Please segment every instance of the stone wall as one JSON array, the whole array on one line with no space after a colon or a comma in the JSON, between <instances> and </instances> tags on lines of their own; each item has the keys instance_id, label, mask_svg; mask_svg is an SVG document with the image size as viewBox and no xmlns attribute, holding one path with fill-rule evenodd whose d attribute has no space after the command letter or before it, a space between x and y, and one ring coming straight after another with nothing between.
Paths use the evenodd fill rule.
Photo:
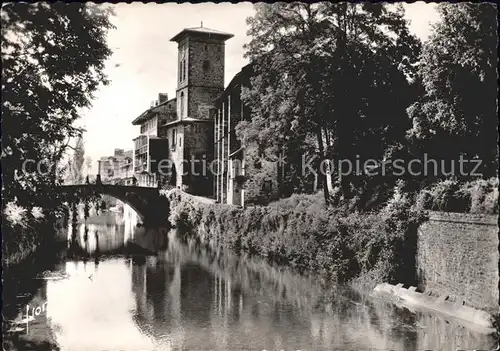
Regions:
<instances>
[{"instance_id":1,"label":"stone wall","mask_svg":"<svg viewBox=\"0 0 500 351\"><path fill-rule=\"evenodd\" d=\"M179 43L179 49L187 48L186 64L187 74L186 79L180 80L178 75L178 84L176 93L177 103L177 115L181 118L189 117L191 118L210 119L209 109L213 107L213 101L224 91L224 64L225 46L223 41L215 39L210 39L193 35ZM181 61L181 56L179 53L178 60L178 68ZM181 102L181 93L185 99ZM181 114L181 105L183 105L183 111Z\"/></svg>"},{"instance_id":2,"label":"stone wall","mask_svg":"<svg viewBox=\"0 0 500 351\"><path fill-rule=\"evenodd\" d=\"M187 43L189 48L188 59L188 73L187 82L189 91L184 92L187 99L187 116L193 118L210 119L209 109L213 107L213 101L224 91L224 59L225 47L223 42L216 40L211 40L203 38L190 38Z\"/></svg>"},{"instance_id":3,"label":"stone wall","mask_svg":"<svg viewBox=\"0 0 500 351\"><path fill-rule=\"evenodd\" d=\"M206 155L207 158L210 162L213 151L213 142L214 138L213 133L213 123L207 122L198 122L196 123L190 123L185 125L184 130L185 139L184 140L184 147L191 153Z\"/></svg>"},{"instance_id":4,"label":"stone wall","mask_svg":"<svg viewBox=\"0 0 500 351\"><path fill-rule=\"evenodd\" d=\"M159 137L163 137L162 132L164 128L161 128L161 125L171 122L177 119L177 101L176 99L172 99L163 105L157 107L156 109L158 113L158 135Z\"/></svg>"},{"instance_id":5,"label":"stone wall","mask_svg":"<svg viewBox=\"0 0 500 351\"><path fill-rule=\"evenodd\" d=\"M498 310L498 300L499 296L498 285L499 274L498 267L498 215L482 215L439 212L431 212L429 221L419 227L417 242L417 272L419 283L418 290L438 295L448 295L450 300L465 304L469 306L489 311Z\"/></svg>"},{"instance_id":6,"label":"stone wall","mask_svg":"<svg viewBox=\"0 0 500 351\"><path fill-rule=\"evenodd\" d=\"M223 89L224 85L224 69L225 47L224 43L218 40L212 40L197 38L190 38L188 43L189 49L188 57L189 61L188 80L189 85L209 87L219 87Z\"/></svg>"},{"instance_id":7,"label":"stone wall","mask_svg":"<svg viewBox=\"0 0 500 351\"><path fill-rule=\"evenodd\" d=\"M215 108L213 102L223 91L223 87L202 87L192 86L189 88L187 117L201 119L211 119L210 110Z\"/></svg>"}]
</instances>

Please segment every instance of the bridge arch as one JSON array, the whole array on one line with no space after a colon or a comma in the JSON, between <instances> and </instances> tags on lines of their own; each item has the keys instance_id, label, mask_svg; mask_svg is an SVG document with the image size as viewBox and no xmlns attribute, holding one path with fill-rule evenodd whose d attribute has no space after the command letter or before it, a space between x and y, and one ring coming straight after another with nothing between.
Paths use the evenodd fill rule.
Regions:
<instances>
[{"instance_id":1,"label":"bridge arch","mask_svg":"<svg viewBox=\"0 0 500 351\"><path fill-rule=\"evenodd\" d=\"M159 189L147 187L100 184L99 184L87 184L83 185L65 185L57 187L57 191L72 197L82 198L89 197L93 195L108 195L117 199L129 205L138 215L144 223L161 224L167 224L167 221L169 209L168 200L159 194Z\"/></svg>"}]
</instances>

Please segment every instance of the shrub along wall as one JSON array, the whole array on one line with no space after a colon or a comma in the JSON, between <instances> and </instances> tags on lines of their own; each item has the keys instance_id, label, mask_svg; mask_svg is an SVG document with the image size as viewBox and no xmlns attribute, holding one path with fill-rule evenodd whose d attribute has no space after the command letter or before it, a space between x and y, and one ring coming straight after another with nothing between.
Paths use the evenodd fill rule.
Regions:
<instances>
[{"instance_id":1,"label":"shrub along wall","mask_svg":"<svg viewBox=\"0 0 500 351\"><path fill-rule=\"evenodd\" d=\"M241 250L262 256L275 263L288 265L302 271L306 270L319 273L332 280L342 283L355 279L364 286L373 288L373 284L381 281L415 284L416 235L418 226L424 218L421 213L412 211L407 201L398 201L398 205L388 206L380 213L351 213L343 209L327 209L322 205L320 195L296 195L265 207L253 207L241 208L225 205L200 203L174 189L165 193L170 201L170 222L188 235L193 235L213 247L224 247L238 252Z\"/></svg>"},{"instance_id":2,"label":"shrub along wall","mask_svg":"<svg viewBox=\"0 0 500 351\"><path fill-rule=\"evenodd\" d=\"M460 182L456 180L446 180L433 184L427 188L421 190L416 199L416 207L422 209L436 211L463 213L490 214L498 214L499 186L499 182L498 178L491 178L489 179L478 179L467 182Z\"/></svg>"}]
</instances>

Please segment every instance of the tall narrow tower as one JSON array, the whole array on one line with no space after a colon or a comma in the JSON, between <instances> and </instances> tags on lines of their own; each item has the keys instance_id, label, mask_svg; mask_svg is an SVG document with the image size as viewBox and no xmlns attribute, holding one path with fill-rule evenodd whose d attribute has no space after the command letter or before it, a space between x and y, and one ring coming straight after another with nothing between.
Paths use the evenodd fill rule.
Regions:
<instances>
[{"instance_id":1,"label":"tall narrow tower","mask_svg":"<svg viewBox=\"0 0 500 351\"><path fill-rule=\"evenodd\" d=\"M170 40L178 43L178 68L176 98L177 108L177 120L166 124L166 134L170 144L170 156L174 163L173 167L175 176L171 182L174 185L194 194L210 196L212 192L212 175L205 169L195 168L185 161L196 160L198 167L202 164L210 164L213 159L214 141L214 125L210 112L214 107L214 100L224 92L224 73L225 41L233 37L232 34L222 32L202 27L184 29Z\"/></svg>"},{"instance_id":2,"label":"tall narrow tower","mask_svg":"<svg viewBox=\"0 0 500 351\"><path fill-rule=\"evenodd\" d=\"M170 40L178 43L178 81L176 93L177 103L177 114L179 119L209 119L209 110L215 100L224 90L225 41L233 37L231 34L203 27L189 28L183 30Z\"/></svg>"}]
</instances>

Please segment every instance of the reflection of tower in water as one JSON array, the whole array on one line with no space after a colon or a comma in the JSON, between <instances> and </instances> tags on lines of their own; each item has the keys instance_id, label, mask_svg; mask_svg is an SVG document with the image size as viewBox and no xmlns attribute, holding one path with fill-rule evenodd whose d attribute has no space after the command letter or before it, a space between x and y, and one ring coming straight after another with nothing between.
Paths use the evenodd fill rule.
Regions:
<instances>
[{"instance_id":1,"label":"reflection of tower in water","mask_svg":"<svg viewBox=\"0 0 500 351\"><path fill-rule=\"evenodd\" d=\"M132 240L128 240L133 242L143 248L149 250L153 252L160 252L166 250L168 247L169 240L167 234L164 230L160 229L150 228L141 227L134 230L134 236Z\"/></svg>"},{"instance_id":2,"label":"reflection of tower in water","mask_svg":"<svg viewBox=\"0 0 500 351\"><path fill-rule=\"evenodd\" d=\"M132 283L132 288L136 302L136 307L134 316L134 320L141 331L145 334L151 336L158 340L163 338L175 329L175 325L180 325L179 313L173 313L172 308L175 298L171 297L169 287L175 279L175 270L172 266L159 261L153 256L148 257L140 256L135 256L131 259Z\"/></svg>"},{"instance_id":3,"label":"reflection of tower in water","mask_svg":"<svg viewBox=\"0 0 500 351\"><path fill-rule=\"evenodd\" d=\"M209 323L211 316L211 302L214 294L211 273L196 264L186 263L181 267L181 287L180 291L181 301L181 311L183 319L202 326Z\"/></svg>"},{"instance_id":4,"label":"reflection of tower in water","mask_svg":"<svg viewBox=\"0 0 500 351\"><path fill-rule=\"evenodd\" d=\"M152 312L154 319L162 321L168 319L164 309L167 286L167 274L166 267L158 262L156 257L148 257L146 268L146 290L147 300Z\"/></svg>"},{"instance_id":5,"label":"reflection of tower in water","mask_svg":"<svg viewBox=\"0 0 500 351\"><path fill-rule=\"evenodd\" d=\"M94 234L95 240L94 239L95 245L95 251L94 251L96 259L98 257L100 253L99 240L99 232L97 229Z\"/></svg>"},{"instance_id":6,"label":"reflection of tower in water","mask_svg":"<svg viewBox=\"0 0 500 351\"><path fill-rule=\"evenodd\" d=\"M134 319L138 326L144 334L152 336L157 340L168 340L174 344L182 343L190 329L200 327L206 327L210 325L211 315L211 302L213 297L212 276L209 272L198 266L191 264L182 265L180 261L174 262L166 262L153 256L147 257L143 260L138 257L132 259L132 284L136 302L136 311Z\"/></svg>"}]
</instances>

